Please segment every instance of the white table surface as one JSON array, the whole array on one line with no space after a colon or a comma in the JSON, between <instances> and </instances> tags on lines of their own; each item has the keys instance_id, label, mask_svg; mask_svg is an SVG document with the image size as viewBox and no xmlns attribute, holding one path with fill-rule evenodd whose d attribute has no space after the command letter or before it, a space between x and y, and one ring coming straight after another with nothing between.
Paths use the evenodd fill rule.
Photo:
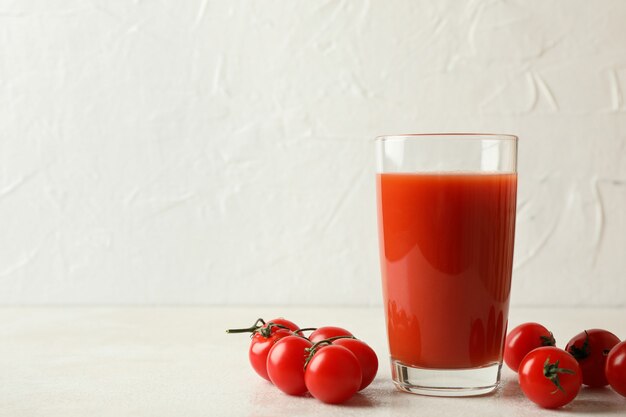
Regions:
<instances>
[{"instance_id":1,"label":"white table surface","mask_svg":"<svg viewBox=\"0 0 626 417\"><path fill-rule=\"evenodd\" d=\"M513 373L504 368L502 386L493 395L471 398L432 398L402 393L395 390L390 379L382 308L295 308L261 307L229 308L123 307L91 308L75 307L29 308L0 308L0 417L41 416L51 417L92 416L327 416L501 416L626 415L626 399L607 389L583 389L575 401L559 411L542 410L523 397ZM248 327L259 317L269 319L282 315L303 326L338 325L347 328L374 348L381 362L379 372L372 385L343 405L328 406L308 396L292 397L283 394L254 373L248 363L247 354L249 339L246 335L228 335L223 331L229 327ZM626 309L513 309L510 315L510 327L525 321L540 321L553 330L559 346L563 347L569 338L583 329L602 327L611 330L621 338L626 338Z\"/></svg>"}]
</instances>

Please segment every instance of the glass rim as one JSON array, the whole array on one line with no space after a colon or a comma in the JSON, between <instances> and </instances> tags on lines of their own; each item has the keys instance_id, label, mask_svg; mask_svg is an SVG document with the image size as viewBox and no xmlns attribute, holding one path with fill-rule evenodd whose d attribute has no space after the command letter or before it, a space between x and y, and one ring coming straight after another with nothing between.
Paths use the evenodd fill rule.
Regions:
<instances>
[{"instance_id":1,"label":"glass rim","mask_svg":"<svg viewBox=\"0 0 626 417\"><path fill-rule=\"evenodd\" d=\"M461 132L455 133L449 132L451 133L416 133L404 134L382 135L375 137L375 142L383 142L392 140L411 139L416 139L414 140L432 138L430 139L439 138L443 138L469 140L496 140L517 142L519 138L515 135L510 134L492 133L477 133Z\"/></svg>"}]
</instances>

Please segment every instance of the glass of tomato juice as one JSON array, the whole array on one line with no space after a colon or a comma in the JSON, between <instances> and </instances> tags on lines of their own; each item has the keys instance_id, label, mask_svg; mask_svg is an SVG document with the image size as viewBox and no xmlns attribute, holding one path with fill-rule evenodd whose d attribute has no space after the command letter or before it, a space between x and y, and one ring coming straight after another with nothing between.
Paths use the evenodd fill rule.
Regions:
<instances>
[{"instance_id":1,"label":"glass of tomato juice","mask_svg":"<svg viewBox=\"0 0 626 417\"><path fill-rule=\"evenodd\" d=\"M517 137L512 135L463 133L459 134L416 134L376 137L378 218L383 295L393 382L401 391L436 396L466 396L486 394L494 390L499 382L508 319L515 230L517 180Z\"/></svg>"}]
</instances>

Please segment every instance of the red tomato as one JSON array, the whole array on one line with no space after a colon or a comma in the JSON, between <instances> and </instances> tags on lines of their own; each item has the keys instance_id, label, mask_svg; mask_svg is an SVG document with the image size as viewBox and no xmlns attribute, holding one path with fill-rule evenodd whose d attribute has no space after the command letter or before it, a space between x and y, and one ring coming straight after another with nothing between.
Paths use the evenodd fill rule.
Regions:
<instances>
[{"instance_id":1,"label":"red tomato","mask_svg":"<svg viewBox=\"0 0 626 417\"><path fill-rule=\"evenodd\" d=\"M268 338L259 333L254 333L252 336L252 340L250 345L248 354L251 365L258 375L269 381L270 379L267 370L267 359L269 352L276 342L285 337L293 335L291 331L283 329L274 330Z\"/></svg>"},{"instance_id":2,"label":"red tomato","mask_svg":"<svg viewBox=\"0 0 626 417\"><path fill-rule=\"evenodd\" d=\"M282 318L277 318L269 321L261 326L256 332L265 333L266 337L268 331L272 333L282 329L284 330L288 330L292 332L299 330L299 326L292 322L288 320L281 317Z\"/></svg>"},{"instance_id":3,"label":"red tomato","mask_svg":"<svg viewBox=\"0 0 626 417\"><path fill-rule=\"evenodd\" d=\"M593 387L599 387L606 386L608 383L605 373L606 359L609 352L614 346L620 342L619 338L610 332L600 329L590 329L582 332L572 338L568 343L565 349L576 358L581 368L583 376L583 384Z\"/></svg>"},{"instance_id":4,"label":"red tomato","mask_svg":"<svg viewBox=\"0 0 626 417\"><path fill-rule=\"evenodd\" d=\"M268 353L272 346L279 340L287 336L292 335L294 331L300 329L296 324L283 318L277 318L266 323L263 319L258 319L253 326L248 328L234 329L227 330L228 333L252 333L252 340L248 352L249 360L253 368L259 376L269 380L266 365Z\"/></svg>"},{"instance_id":5,"label":"red tomato","mask_svg":"<svg viewBox=\"0 0 626 417\"><path fill-rule=\"evenodd\" d=\"M314 343L327 339L338 336L353 336L352 333L345 329L339 327L331 326L325 326L318 328L309 335L309 340Z\"/></svg>"},{"instance_id":6,"label":"red tomato","mask_svg":"<svg viewBox=\"0 0 626 417\"><path fill-rule=\"evenodd\" d=\"M607 357L606 361L605 374L608 381L611 386L616 392L625 397L626 397L626 341L623 341L613 347Z\"/></svg>"},{"instance_id":7,"label":"red tomato","mask_svg":"<svg viewBox=\"0 0 626 417\"><path fill-rule=\"evenodd\" d=\"M541 347L531 351L521 362L518 372L520 386L525 395L532 401L544 408L557 408L567 404L573 400L579 392L582 381L582 376L580 368L575 358L564 350L554 347Z\"/></svg>"},{"instance_id":8,"label":"red tomato","mask_svg":"<svg viewBox=\"0 0 626 417\"><path fill-rule=\"evenodd\" d=\"M551 332L542 325L537 323L530 322L521 324L510 331L506 338L504 353L504 361L510 369L517 372L520 364L524 357L531 351L536 348L543 346L555 346L555 341Z\"/></svg>"},{"instance_id":9,"label":"red tomato","mask_svg":"<svg viewBox=\"0 0 626 417\"><path fill-rule=\"evenodd\" d=\"M359 362L361 368L362 376L361 384L359 388L359 391L368 386L373 380L376 375L378 367L378 360L376 354L370 346L360 340L347 338L345 339L338 339L333 341L332 344L345 347L353 353Z\"/></svg>"},{"instance_id":10,"label":"red tomato","mask_svg":"<svg viewBox=\"0 0 626 417\"><path fill-rule=\"evenodd\" d=\"M310 393L316 398L326 403L333 404L338 404L344 402L353 396L360 389L362 376L361 367L357 358L350 350L345 347L337 345L328 345L317 350L307 365L304 377L306 386Z\"/></svg>"},{"instance_id":11,"label":"red tomato","mask_svg":"<svg viewBox=\"0 0 626 417\"><path fill-rule=\"evenodd\" d=\"M304 379L304 365L308 353L305 349L310 348L313 344L304 337L298 336L287 336L276 342L271 348L267 357L267 372L272 383L282 391L290 395L299 395L304 394L307 390Z\"/></svg>"},{"instance_id":12,"label":"red tomato","mask_svg":"<svg viewBox=\"0 0 626 417\"><path fill-rule=\"evenodd\" d=\"M267 371L266 362L267 364L267 357L272 346L279 340L285 337L292 335L292 333L300 328L294 323L284 318L276 318L264 324L253 333L251 344L249 350L249 359L253 368L259 375L267 380L270 380Z\"/></svg>"}]
</instances>

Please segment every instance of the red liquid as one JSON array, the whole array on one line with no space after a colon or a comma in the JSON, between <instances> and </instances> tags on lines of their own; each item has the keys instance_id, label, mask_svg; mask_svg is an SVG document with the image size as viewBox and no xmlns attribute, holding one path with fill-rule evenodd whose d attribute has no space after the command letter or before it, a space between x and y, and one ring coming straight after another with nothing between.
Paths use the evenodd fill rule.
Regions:
<instances>
[{"instance_id":1,"label":"red liquid","mask_svg":"<svg viewBox=\"0 0 626 417\"><path fill-rule=\"evenodd\" d=\"M472 368L501 361L507 324L514 239L517 174L401 174L391 173L377 175L378 207L383 288L390 352L393 359L412 366L445 369Z\"/></svg>"}]
</instances>

